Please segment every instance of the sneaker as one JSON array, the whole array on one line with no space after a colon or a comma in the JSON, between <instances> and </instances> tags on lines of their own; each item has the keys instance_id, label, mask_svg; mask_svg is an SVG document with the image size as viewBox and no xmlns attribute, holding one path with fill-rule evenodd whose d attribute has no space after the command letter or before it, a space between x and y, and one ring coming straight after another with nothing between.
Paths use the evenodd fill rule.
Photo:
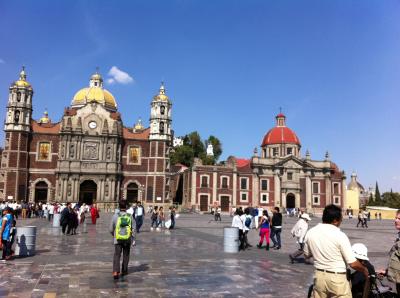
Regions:
<instances>
[{"instance_id":1,"label":"sneaker","mask_svg":"<svg viewBox=\"0 0 400 298\"><path fill-rule=\"evenodd\" d=\"M266 250L269 251L269 247L270 249L269 244L269 243L267 243Z\"/></svg>"},{"instance_id":2,"label":"sneaker","mask_svg":"<svg viewBox=\"0 0 400 298\"><path fill-rule=\"evenodd\" d=\"M291 264L294 264L294 259L290 253L289 255L289 259L290 257Z\"/></svg>"},{"instance_id":3,"label":"sneaker","mask_svg":"<svg viewBox=\"0 0 400 298\"><path fill-rule=\"evenodd\" d=\"M119 278L119 272L113 272L113 278L114 280L118 280Z\"/></svg>"},{"instance_id":4,"label":"sneaker","mask_svg":"<svg viewBox=\"0 0 400 298\"><path fill-rule=\"evenodd\" d=\"M151 231L155 230L153 229L155 228L151 227Z\"/></svg>"},{"instance_id":5,"label":"sneaker","mask_svg":"<svg viewBox=\"0 0 400 298\"><path fill-rule=\"evenodd\" d=\"M257 246L260 250L262 247L262 245L261 244L257 244Z\"/></svg>"},{"instance_id":6,"label":"sneaker","mask_svg":"<svg viewBox=\"0 0 400 298\"><path fill-rule=\"evenodd\" d=\"M279 246L277 246L272 248L275 250L278 250L282 247Z\"/></svg>"}]
</instances>

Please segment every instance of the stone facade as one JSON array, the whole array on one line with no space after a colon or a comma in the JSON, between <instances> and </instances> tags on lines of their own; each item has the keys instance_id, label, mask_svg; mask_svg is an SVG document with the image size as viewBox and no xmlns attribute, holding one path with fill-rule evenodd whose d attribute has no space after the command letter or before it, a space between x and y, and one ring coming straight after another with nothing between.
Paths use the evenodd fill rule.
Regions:
<instances>
[{"instance_id":1,"label":"stone facade","mask_svg":"<svg viewBox=\"0 0 400 298\"><path fill-rule=\"evenodd\" d=\"M75 94L70 107L65 109L61 120L53 124L46 113L38 122L31 118L33 88L26 80L26 75L24 69L18 79L10 87L5 126L5 144L1 159L0 186L0 199L36 202L41 201L53 202L80 201L90 204L94 202L105 208L112 207L119 199L125 199L131 202L142 200L151 204L171 204L169 193L170 176L169 153L173 135L171 124L171 103L162 84L159 92L151 102L150 128L145 128L140 121L132 128L124 126L121 116L117 111L117 106L113 95L103 88L103 80L98 73L92 75L88 88L83 88Z\"/></svg>"}]
</instances>

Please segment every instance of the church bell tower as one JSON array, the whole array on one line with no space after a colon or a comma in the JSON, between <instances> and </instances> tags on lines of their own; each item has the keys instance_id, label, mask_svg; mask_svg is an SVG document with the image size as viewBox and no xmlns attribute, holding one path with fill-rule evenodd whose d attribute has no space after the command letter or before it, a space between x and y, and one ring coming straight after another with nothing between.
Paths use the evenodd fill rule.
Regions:
<instances>
[{"instance_id":1,"label":"church bell tower","mask_svg":"<svg viewBox=\"0 0 400 298\"><path fill-rule=\"evenodd\" d=\"M29 138L32 113L32 102L33 90L31 85L27 81L24 67L23 67L18 80L12 83L9 89L9 96L4 128L5 134L5 142L1 165L2 169L3 191L3 197L8 200L19 201L26 201L28 197L28 178Z\"/></svg>"},{"instance_id":2,"label":"church bell tower","mask_svg":"<svg viewBox=\"0 0 400 298\"><path fill-rule=\"evenodd\" d=\"M165 92L165 88L163 83L162 83L159 90L159 94L155 95L151 103L150 131L149 140L158 140L167 141L169 145L172 143L171 116L171 110L172 104Z\"/></svg>"}]
</instances>

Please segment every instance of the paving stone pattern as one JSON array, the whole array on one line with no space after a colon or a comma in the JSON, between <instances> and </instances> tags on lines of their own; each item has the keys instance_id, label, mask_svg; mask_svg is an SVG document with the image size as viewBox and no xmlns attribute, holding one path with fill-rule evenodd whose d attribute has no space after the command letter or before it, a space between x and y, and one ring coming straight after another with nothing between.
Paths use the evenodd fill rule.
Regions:
<instances>
[{"instance_id":1,"label":"paving stone pattern","mask_svg":"<svg viewBox=\"0 0 400 298\"><path fill-rule=\"evenodd\" d=\"M40 219L19 220L17 226L34 225L38 227L37 243L35 256L0 263L0 297L177 297L305 297L309 286L312 282L313 266L302 263L289 264L288 253L296 250L296 244L289 232L297 219L291 218L284 218L283 247L278 251L257 250L258 234L256 230L250 231L249 238L254 247L238 254L223 254L223 227L231 224L230 216L222 216L222 222L214 222L213 217L209 215L183 214L177 221L177 229L172 231L150 231L149 216L146 218L142 233L138 235L137 246L132 249L128 275L117 282L111 277L113 251L112 236L107 232L111 214L102 214L97 225L87 224L85 228L81 225L76 236L63 236L59 228L53 228L46 220ZM392 244L395 234L392 221L371 221L369 229L355 228L356 220L346 220L342 228L350 237L352 243L362 242L368 245L372 262L379 268L386 265L388 251ZM311 225L315 225L320 219L314 218Z\"/></svg>"}]
</instances>

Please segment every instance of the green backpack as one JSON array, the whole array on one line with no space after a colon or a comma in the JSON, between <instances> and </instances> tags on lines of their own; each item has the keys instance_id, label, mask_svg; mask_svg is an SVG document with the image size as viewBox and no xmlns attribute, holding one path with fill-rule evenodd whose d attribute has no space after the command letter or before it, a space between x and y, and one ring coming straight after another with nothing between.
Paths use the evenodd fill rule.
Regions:
<instances>
[{"instance_id":1,"label":"green backpack","mask_svg":"<svg viewBox=\"0 0 400 298\"><path fill-rule=\"evenodd\" d=\"M130 239L132 235L132 221L131 216L127 214L119 215L119 216L117 220L115 233L116 235L116 240L121 241L125 241L130 240Z\"/></svg>"}]
</instances>

